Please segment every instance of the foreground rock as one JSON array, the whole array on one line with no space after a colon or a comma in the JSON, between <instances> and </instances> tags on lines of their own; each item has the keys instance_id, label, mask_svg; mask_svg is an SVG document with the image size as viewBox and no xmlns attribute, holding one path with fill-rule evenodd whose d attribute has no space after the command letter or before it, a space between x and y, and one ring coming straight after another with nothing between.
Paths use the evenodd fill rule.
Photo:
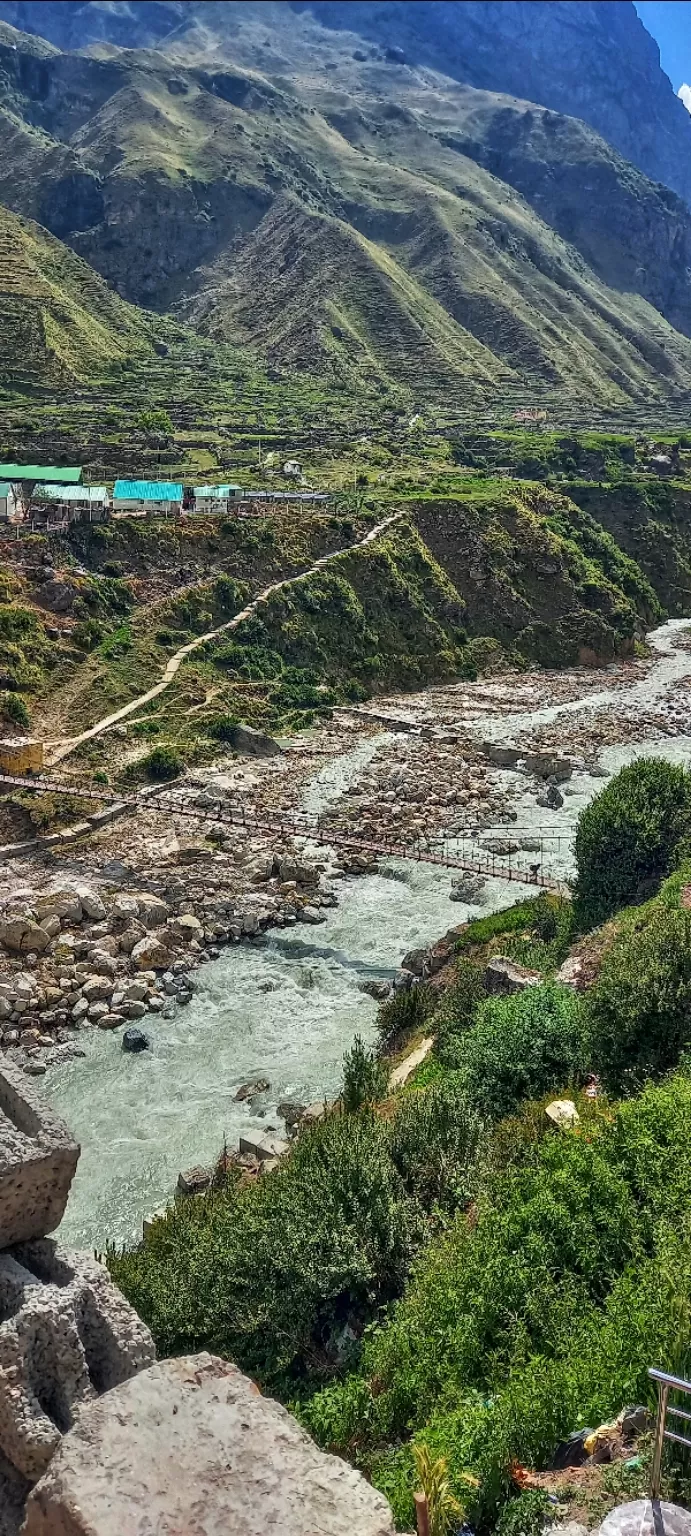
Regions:
<instances>
[{"instance_id":1,"label":"foreground rock","mask_svg":"<svg viewBox=\"0 0 691 1536\"><path fill-rule=\"evenodd\" d=\"M154 1361L155 1351L149 1331L111 1281L106 1269L91 1258L62 1251L53 1240L48 1239L19 1246L0 1255L0 1304L3 1320L0 1326L0 1451L14 1469L32 1483L42 1476L81 1406L121 1383Z\"/></svg>"},{"instance_id":2,"label":"foreground rock","mask_svg":"<svg viewBox=\"0 0 691 1536\"><path fill-rule=\"evenodd\" d=\"M0 1078L0 1249L16 1243L42 1237L54 1230L62 1219L80 1150L66 1126L33 1091L24 1075L4 1061ZM0 1295L0 1317L5 1314Z\"/></svg>"},{"instance_id":3,"label":"foreground rock","mask_svg":"<svg viewBox=\"0 0 691 1536\"><path fill-rule=\"evenodd\" d=\"M321 1453L285 1409L265 1397L232 1364L204 1354L156 1364L84 1409L28 1501L24 1536L148 1536L154 1532L197 1532L210 1536L264 1536L269 1531L294 1536L394 1536L393 1520L386 1500L342 1459Z\"/></svg>"}]
</instances>

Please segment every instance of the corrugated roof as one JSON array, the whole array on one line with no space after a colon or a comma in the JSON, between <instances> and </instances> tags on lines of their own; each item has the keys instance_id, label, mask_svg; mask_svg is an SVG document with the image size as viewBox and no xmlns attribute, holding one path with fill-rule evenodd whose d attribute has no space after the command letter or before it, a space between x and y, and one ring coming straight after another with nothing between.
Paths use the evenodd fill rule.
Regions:
<instances>
[{"instance_id":1,"label":"corrugated roof","mask_svg":"<svg viewBox=\"0 0 691 1536\"><path fill-rule=\"evenodd\" d=\"M195 497L227 497L232 492L242 490L242 487L238 485L214 485L198 486L194 487L194 493Z\"/></svg>"},{"instance_id":2,"label":"corrugated roof","mask_svg":"<svg viewBox=\"0 0 691 1536\"><path fill-rule=\"evenodd\" d=\"M40 484L35 487L34 495L40 498L73 501L85 501L89 503L104 503L107 498L107 491L105 486L95 487L52 484Z\"/></svg>"},{"instance_id":3,"label":"corrugated roof","mask_svg":"<svg viewBox=\"0 0 691 1536\"><path fill-rule=\"evenodd\" d=\"M114 499L123 500L181 501L183 496L183 487L181 483L148 481L134 481L116 480L114 488Z\"/></svg>"},{"instance_id":4,"label":"corrugated roof","mask_svg":"<svg viewBox=\"0 0 691 1536\"><path fill-rule=\"evenodd\" d=\"M69 468L52 466L30 465L11 463L1 463L0 468L0 480L12 482L25 481L48 482L60 484L79 484L82 479L82 467Z\"/></svg>"}]
</instances>

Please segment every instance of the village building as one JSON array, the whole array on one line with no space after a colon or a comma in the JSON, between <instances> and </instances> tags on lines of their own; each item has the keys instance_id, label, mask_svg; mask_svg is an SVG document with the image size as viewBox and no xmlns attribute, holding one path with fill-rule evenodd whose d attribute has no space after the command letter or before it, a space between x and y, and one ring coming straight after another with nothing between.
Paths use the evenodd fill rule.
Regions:
<instances>
[{"instance_id":1,"label":"village building","mask_svg":"<svg viewBox=\"0 0 691 1536\"><path fill-rule=\"evenodd\" d=\"M9 463L0 463L0 521L21 522L30 517L33 500L38 487L47 484L63 487L75 487L81 485L83 472L80 466L64 467Z\"/></svg>"},{"instance_id":2,"label":"village building","mask_svg":"<svg viewBox=\"0 0 691 1536\"><path fill-rule=\"evenodd\" d=\"M116 480L113 493L113 515L118 516L176 516L180 515L183 499L183 484L174 482L141 480L137 481Z\"/></svg>"},{"instance_id":3,"label":"village building","mask_svg":"<svg viewBox=\"0 0 691 1536\"><path fill-rule=\"evenodd\" d=\"M0 773L21 776L42 772L44 765L44 749L42 741L32 738L18 736L0 739Z\"/></svg>"},{"instance_id":4,"label":"village building","mask_svg":"<svg viewBox=\"0 0 691 1536\"><path fill-rule=\"evenodd\" d=\"M194 487L194 498L193 509L195 513L223 515L229 511L230 507L248 494L243 488L237 485L228 484L216 486L210 485Z\"/></svg>"},{"instance_id":5,"label":"village building","mask_svg":"<svg viewBox=\"0 0 691 1536\"><path fill-rule=\"evenodd\" d=\"M103 520L109 513L109 500L106 486L100 486L43 484L36 487L32 496L31 509L31 526L39 524L47 528L68 526L72 523L83 519L91 522Z\"/></svg>"}]
</instances>

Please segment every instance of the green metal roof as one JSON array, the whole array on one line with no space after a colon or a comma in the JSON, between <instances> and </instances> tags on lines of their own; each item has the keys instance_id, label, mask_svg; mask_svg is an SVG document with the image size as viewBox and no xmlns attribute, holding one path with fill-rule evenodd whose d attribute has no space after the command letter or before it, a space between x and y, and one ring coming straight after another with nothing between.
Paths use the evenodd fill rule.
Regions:
<instances>
[{"instance_id":1,"label":"green metal roof","mask_svg":"<svg viewBox=\"0 0 691 1536\"><path fill-rule=\"evenodd\" d=\"M12 463L1 463L0 468L0 480L14 482L34 481L39 482L49 482L61 484L80 484L82 479L82 467L63 467L31 465Z\"/></svg>"}]
</instances>

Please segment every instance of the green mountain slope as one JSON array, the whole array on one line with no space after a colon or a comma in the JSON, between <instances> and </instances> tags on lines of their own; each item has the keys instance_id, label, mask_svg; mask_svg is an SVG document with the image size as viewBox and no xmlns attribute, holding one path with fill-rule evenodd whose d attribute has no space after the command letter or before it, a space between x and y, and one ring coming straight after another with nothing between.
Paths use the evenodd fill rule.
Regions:
<instances>
[{"instance_id":1,"label":"green mountain slope","mask_svg":"<svg viewBox=\"0 0 691 1536\"><path fill-rule=\"evenodd\" d=\"M39 226L0 208L0 379L6 383L65 383L103 374L112 363L145 358L151 351L140 313L115 295L88 265Z\"/></svg>"},{"instance_id":2,"label":"green mountain slope","mask_svg":"<svg viewBox=\"0 0 691 1536\"><path fill-rule=\"evenodd\" d=\"M394 69L377 50L354 47L358 34L329 29L284 5L258 6L251 1L238 7L184 7L180 25L155 49L120 49L103 42L87 55L68 54L0 23L0 130L3 134L0 201L44 224L86 259L128 301L176 314L209 337L249 346L271 365L318 373L341 387L371 386L457 406L489 398L564 397L605 406L684 395L691 385L691 215L679 198L648 181L584 124L517 100L467 88L428 69Z\"/></svg>"}]
</instances>

